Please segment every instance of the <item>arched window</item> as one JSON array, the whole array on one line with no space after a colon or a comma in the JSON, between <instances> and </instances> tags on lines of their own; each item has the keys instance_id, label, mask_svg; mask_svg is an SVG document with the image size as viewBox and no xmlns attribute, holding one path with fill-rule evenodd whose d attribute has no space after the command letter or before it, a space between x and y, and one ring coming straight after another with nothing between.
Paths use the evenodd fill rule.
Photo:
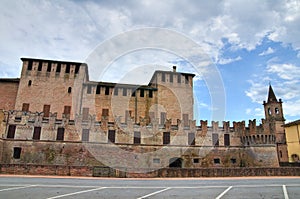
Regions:
<instances>
[{"instance_id":1,"label":"arched window","mask_svg":"<svg viewBox=\"0 0 300 199\"><path fill-rule=\"evenodd\" d=\"M279 109L277 108L275 108L275 114L279 114Z\"/></svg>"},{"instance_id":2,"label":"arched window","mask_svg":"<svg viewBox=\"0 0 300 199\"><path fill-rule=\"evenodd\" d=\"M298 162L299 160L299 156L296 154L292 154L292 157L291 155L292 159L293 162Z\"/></svg>"},{"instance_id":3,"label":"arched window","mask_svg":"<svg viewBox=\"0 0 300 199\"><path fill-rule=\"evenodd\" d=\"M270 108L268 108L268 114L271 115L272 113Z\"/></svg>"},{"instance_id":4,"label":"arched window","mask_svg":"<svg viewBox=\"0 0 300 199\"><path fill-rule=\"evenodd\" d=\"M28 86L31 86L32 84L32 80L29 80L28 82Z\"/></svg>"},{"instance_id":5,"label":"arched window","mask_svg":"<svg viewBox=\"0 0 300 199\"><path fill-rule=\"evenodd\" d=\"M72 92L72 88L70 86L68 89L68 93L71 93Z\"/></svg>"}]
</instances>

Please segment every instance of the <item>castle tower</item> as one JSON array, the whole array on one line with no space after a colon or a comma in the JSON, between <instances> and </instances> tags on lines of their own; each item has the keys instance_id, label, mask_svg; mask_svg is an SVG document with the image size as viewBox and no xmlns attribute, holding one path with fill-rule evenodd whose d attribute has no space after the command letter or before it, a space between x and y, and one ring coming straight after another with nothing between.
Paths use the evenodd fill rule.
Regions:
<instances>
[{"instance_id":1,"label":"castle tower","mask_svg":"<svg viewBox=\"0 0 300 199\"><path fill-rule=\"evenodd\" d=\"M278 101L271 85L269 85L268 97L267 102L265 101L263 102L265 114L264 131L265 134L268 134L275 135L277 148L277 151L279 162L288 162L288 158L286 141L285 136L284 127L283 127L285 119L284 118L282 106L282 101L280 98Z\"/></svg>"}]
</instances>

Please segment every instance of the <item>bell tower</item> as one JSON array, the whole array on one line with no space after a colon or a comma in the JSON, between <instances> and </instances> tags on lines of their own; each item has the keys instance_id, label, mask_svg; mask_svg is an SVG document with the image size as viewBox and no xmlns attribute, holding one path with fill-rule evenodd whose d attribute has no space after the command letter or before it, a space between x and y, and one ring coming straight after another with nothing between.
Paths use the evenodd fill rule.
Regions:
<instances>
[{"instance_id":1,"label":"bell tower","mask_svg":"<svg viewBox=\"0 0 300 199\"><path fill-rule=\"evenodd\" d=\"M263 102L265 114L264 128L264 132L267 134L275 135L277 148L278 159L280 163L283 162L288 162L288 157L286 141L284 129L283 125L285 120L284 118L282 106L282 101L280 98L278 101L271 85L269 85L268 97L267 102L265 101Z\"/></svg>"}]
</instances>

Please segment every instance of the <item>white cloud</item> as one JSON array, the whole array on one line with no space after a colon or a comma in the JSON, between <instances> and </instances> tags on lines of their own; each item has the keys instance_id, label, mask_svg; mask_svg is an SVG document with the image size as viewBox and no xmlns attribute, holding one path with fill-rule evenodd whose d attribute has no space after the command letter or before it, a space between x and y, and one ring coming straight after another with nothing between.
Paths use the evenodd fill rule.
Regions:
<instances>
[{"instance_id":1,"label":"white cloud","mask_svg":"<svg viewBox=\"0 0 300 199\"><path fill-rule=\"evenodd\" d=\"M227 58L222 58L219 60L218 61L219 64L223 65L231 63L237 61L242 60L243 59L239 56L235 58L229 58L225 59Z\"/></svg>"},{"instance_id":2,"label":"white cloud","mask_svg":"<svg viewBox=\"0 0 300 199\"><path fill-rule=\"evenodd\" d=\"M268 49L260 53L259 56L262 56L269 55L275 52L276 51L272 48L270 46Z\"/></svg>"},{"instance_id":3,"label":"white cloud","mask_svg":"<svg viewBox=\"0 0 300 199\"><path fill-rule=\"evenodd\" d=\"M270 73L274 73L280 78L286 80L299 80L300 74L300 67L298 67L292 64L269 64L267 67L267 72Z\"/></svg>"}]
</instances>

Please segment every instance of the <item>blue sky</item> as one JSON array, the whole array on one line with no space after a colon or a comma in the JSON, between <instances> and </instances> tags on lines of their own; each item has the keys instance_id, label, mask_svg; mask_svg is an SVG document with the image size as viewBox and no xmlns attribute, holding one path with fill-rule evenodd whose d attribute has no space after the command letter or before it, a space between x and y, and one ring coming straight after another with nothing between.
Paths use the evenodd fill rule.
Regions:
<instances>
[{"instance_id":1,"label":"blue sky","mask_svg":"<svg viewBox=\"0 0 300 199\"><path fill-rule=\"evenodd\" d=\"M263 108L262 103L266 98L270 81L278 98L282 98L286 121L292 121L300 118L300 4L300 0L244 1L240 0L214 1L158 1L152 0L118 1L40 1L34 0L18 1L2 0L0 4L0 77L19 77L21 68L20 57L30 57L72 61L87 62L90 66L91 80L100 80L97 71L89 61L89 57L103 42L108 41L113 37L136 29L153 27L166 29L178 32L198 44L219 72L222 79L225 95L225 107L213 106L211 98L213 91L208 88L204 77L206 73L200 74L193 70L193 66L180 56L165 51L156 49L142 49L122 55L112 63L101 80L118 82L125 80L128 73L144 74L139 79L127 78L129 83L146 83L155 69L171 70L175 63L178 67L178 71L187 72L194 72L198 75L195 79L196 119L212 120L213 109L223 109L226 113L223 120L236 121L255 119L260 120L263 116ZM168 42L168 38L161 38L164 43Z\"/></svg>"}]
</instances>

